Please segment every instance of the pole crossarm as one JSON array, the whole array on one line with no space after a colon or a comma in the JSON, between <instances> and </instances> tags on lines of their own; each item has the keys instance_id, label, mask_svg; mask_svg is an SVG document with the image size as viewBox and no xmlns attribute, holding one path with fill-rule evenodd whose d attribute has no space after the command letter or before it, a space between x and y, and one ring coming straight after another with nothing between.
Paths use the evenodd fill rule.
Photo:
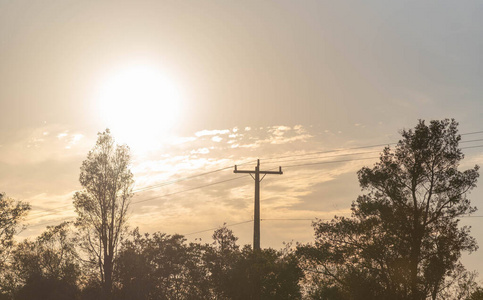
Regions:
<instances>
[{"instance_id":1,"label":"pole crossarm","mask_svg":"<svg viewBox=\"0 0 483 300\"><path fill-rule=\"evenodd\" d=\"M271 174L282 175L283 173L281 167L279 167L279 171L260 171L260 159L257 160L257 165L254 170L238 170L236 164L234 167L234 173L241 173L250 174L255 181L255 190L254 213L254 231L253 250L260 250L260 183L267 174ZM261 173L263 176L260 180L260 175Z\"/></svg>"},{"instance_id":2,"label":"pole crossarm","mask_svg":"<svg viewBox=\"0 0 483 300\"><path fill-rule=\"evenodd\" d=\"M279 171L258 171L259 175L260 174L275 174L282 175L283 173L281 169L281 167L279 167ZM238 170L236 164L235 166L234 173L241 173L254 174L257 172L255 169L254 171L248 170Z\"/></svg>"}]
</instances>

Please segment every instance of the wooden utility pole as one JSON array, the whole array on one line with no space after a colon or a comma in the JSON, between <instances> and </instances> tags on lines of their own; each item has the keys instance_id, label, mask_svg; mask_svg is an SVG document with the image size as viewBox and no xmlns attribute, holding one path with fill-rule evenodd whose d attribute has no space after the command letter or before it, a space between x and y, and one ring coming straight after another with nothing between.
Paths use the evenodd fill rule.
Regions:
<instances>
[{"instance_id":1,"label":"wooden utility pole","mask_svg":"<svg viewBox=\"0 0 483 300\"><path fill-rule=\"evenodd\" d=\"M254 213L254 228L253 249L256 250L260 250L260 183L267 174L279 174L279 175L283 174L281 167L279 167L279 171L260 171L260 161L258 158L257 165L254 171L248 170L238 170L236 164L234 167L234 173L245 173L250 174L255 181L255 190ZM263 176L260 180L260 174L263 174Z\"/></svg>"}]
</instances>

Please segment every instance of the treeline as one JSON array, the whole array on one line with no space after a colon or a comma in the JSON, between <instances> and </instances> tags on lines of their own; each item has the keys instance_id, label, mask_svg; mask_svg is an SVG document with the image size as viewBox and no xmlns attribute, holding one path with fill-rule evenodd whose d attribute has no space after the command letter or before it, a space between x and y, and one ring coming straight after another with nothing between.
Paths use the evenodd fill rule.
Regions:
<instances>
[{"instance_id":1,"label":"treeline","mask_svg":"<svg viewBox=\"0 0 483 300\"><path fill-rule=\"evenodd\" d=\"M237 239L229 229L222 227L214 232L212 244L188 243L183 236L160 233L149 234L140 234L137 229L133 230L120 245L113 274L114 282L111 299L256 299L260 295L262 299L301 299L301 292L299 282L303 275L294 251L290 249L278 251L269 248L254 253L248 245L242 248L236 243ZM18 244L12 249L10 261L2 268L2 299L105 299L96 266L84 259L78 248L77 236L73 227L68 223L63 223L57 226L50 227L34 241L26 240Z\"/></svg>"},{"instance_id":2,"label":"treeline","mask_svg":"<svg viewBox=\"0 0 483 300\"><path fill-rule=\"evenodd\" d=\"M426 124L421 120L414 129L402 130L402 138L393 149L387 147L381 152L380 159L373 167L365 167L358 171L359 182L364 193L353 202L351 217L335 217L329 222L313 221L315 237L313 243L288 245L282 250L266 249L255 251L248 245L240 246L232 231L224 226L215 231L209 243L189 242L182 236L163 233L143 234L137 229L128 231L127 212L132 194L133 179L129 167L129 147L115 145L108 130L100 134L97 143L81 166L80 181L84 189L74 195L74 206L78 216L76 222L50 227L36 239L15 243L14 237L30 207L0 194L0 299L292 299L319 299L350 300L354 299L397 300L453 299L460 300L483 299L483 290L477 283L477 273L466 270L460 261L462 253L476 251L478 247L468 227L459 225L460 218L476 211L466 194L476 187L479 166L460 172L457 167L464 156L459 147L461 137L457 132L457 122L447 119Z\"/></svg>"}]
</instances>

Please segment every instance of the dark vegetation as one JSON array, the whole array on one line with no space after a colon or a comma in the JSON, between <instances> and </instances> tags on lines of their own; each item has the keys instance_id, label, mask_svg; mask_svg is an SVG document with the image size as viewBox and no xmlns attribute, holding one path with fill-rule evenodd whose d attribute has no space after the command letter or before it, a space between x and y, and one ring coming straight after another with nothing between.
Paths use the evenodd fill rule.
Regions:
<instances>
[{"instance_id":1,"label":"dark vegetation","mask_svg":"<svg viewBox=\"0 0 483 300\"><path fill-rule=\"evenodd\" d=\"M483 290L476 282L476 273L467 271L460 261L462 253L477 250L476 241L470 235L469 228L459 225L459 218L476 211L466 194L477 185L478 167L463 171L457 170L463 155L458 146L457 122L450 120L425 122L421 120L414 129L402 131L402 138L394 148L385 148L373 168L365 167L358 172L359 181L364 193L353 202L351 217L336 217L330 222L314 221L315 241L308 244L287 245L283 250L265 249L254 251L249 245L239 246L232 231L224 226L215 231L211 243L189 243L182 235L161 233L146 234L127 228L127 213L132 193L133 178L129 168L129 147L115 145L108 130L100 134L96 145L82 165L80 179L83 189L74 195L74 204L78 217L75 223L64 223L50 227L37 238L15 243L14 237L30 208L28 204L16 201L0 193L0 299L345 299L455 299L470 300L483 299Z\"/></svg>"}]
</instances>

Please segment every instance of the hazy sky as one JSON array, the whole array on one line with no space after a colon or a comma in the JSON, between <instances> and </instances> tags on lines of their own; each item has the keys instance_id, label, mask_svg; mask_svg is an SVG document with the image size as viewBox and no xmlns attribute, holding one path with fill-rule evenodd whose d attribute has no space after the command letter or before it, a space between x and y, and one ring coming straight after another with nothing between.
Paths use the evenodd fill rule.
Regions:
<instances>
[{"instance_id":1,"label":"hazy sky","mask_svg":"<svg viewBox=\"0 0 483 300\"><path fill-rule=\"evenodd\" d=\"M77 1L0 1L0 190L16 199L28 201L33 206L25 236L38 234L48 225L73 217L72 193L80 187L78 180L80 165L95 142L97 133L109 127L118 141L127 143L132 149L136 189L167 182L249 161L243 168L253 168L255 159L261 158L262 170L282 166L285 174L267 176L262 183L262 247L281 247L283 241L307 242L313 239L313 231L308 220L267 220L328 218L347 214L351 203L361 193L355 172L365 165L372 165L382 147L328 153L326 161L346 161L337 163L292 167L288 166L323 161L323 155L295 156L308 153L397 142L399 129L415 127L418 119L455 118L460 124L460 133L482 131L483 89L483 3L479 1ZM146 231L187 234L212 228L251 220L253 213L253 179L225 170L137 193L133 200L130 224ZM468 148L462 169L483 163L483 148ZM242 243L251 243L253 223L248 222L231 227ZM473 235L483 244L482 218L466 218L461 223L473 226ZM463 259L469 268L483 270L483 250ZM483 134L464 135L462 147L482 145ZM483 209L483 192L480 186L471 195L472 202ZM209 231L188 236L209 241ZM190 191L184 190L214 184Z\"/></svg>"}]
</instances>

